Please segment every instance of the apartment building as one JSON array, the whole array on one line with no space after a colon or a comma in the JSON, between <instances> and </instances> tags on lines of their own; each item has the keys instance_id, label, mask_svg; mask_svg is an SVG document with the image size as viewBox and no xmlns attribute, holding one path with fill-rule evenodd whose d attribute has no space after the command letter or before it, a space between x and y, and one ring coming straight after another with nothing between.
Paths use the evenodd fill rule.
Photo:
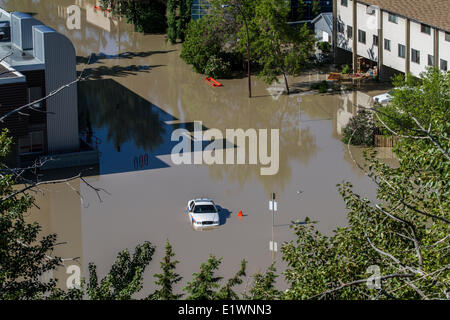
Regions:
<instances>
[{"instance_id":1,"label":"apartment building","mask_svg":"<svg viewBox=\"0 0 450 320\"><path fill-rule=\"evenodd\" d=\"M349 60L353 64L354 70L358 70L358 63L361 58L378 65L381 78L388 79L393 73L409 73L417 77L430 66L435 66L444 71L448 71L450 60L450 0L335 0L333 11L334 18L333 35L336 63L342 63Z\"/></svg>"},{"instance_id":2,"label":"apartment building","mask_svg":"<svg viewBox=\"0 0 450 320\"><path fill-rule=\"evenodd\" d=\"M0 8L0 24L2 28L0 42L0 117L19 107L43 98L59 88L76 80L76 54L72 43L63 35L44 25L38 20L27 14L18 12L8 13ZM21 165L43 155L50 154L70 153L79 151L77 88L76 84L62 90L55 95L26 109L7 117L5 121L0 124L2 128L8 128L14 139L12 154L16 164Z\"/></svg>"}]
</instances>

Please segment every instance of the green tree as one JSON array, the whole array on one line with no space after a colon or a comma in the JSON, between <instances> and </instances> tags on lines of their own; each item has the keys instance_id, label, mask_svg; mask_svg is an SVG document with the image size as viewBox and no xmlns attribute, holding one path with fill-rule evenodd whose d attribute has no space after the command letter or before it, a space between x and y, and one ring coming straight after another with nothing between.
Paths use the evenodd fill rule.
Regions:
<instances>
[{"instance_id":1,"label":"green tree","mask_svg":"<svg viewBox=\"0 0 450 320\"><path fill-rule=\"evenodd\" d=\"M179 274L175 273L176 265L180 262L172 259L176 254L173 252L171 244L167 241L165 251L166 249L166 254L164 258L160 263L162 271L162 273L153 275L159 280L155 282L160 288L153 293L149 298L153 300L175 300L181 298L183 294L173 294L173 286L180 281L182 278Z\"/></svg>"},{"instance_id":2,"label":"green tree","mask_svg":"<svg viewBox=\"0 0 450 320\"><path fill-rule=\"evenodd\" d=\"M249 291L250 294L245 296L247 299L260 300L274 300L279 298L281 293L275 288L276 280L278 276L276 273L276 270L274 264L272 264L265 273L258 273L253 276L253 283Z\"/></svg>"},{"instance_id":3,"label":"green tree","mask_svg":"<svg viewBox=\"0 0 450 320\"><path fill-rule=\"evenodd\" d=\"M168 41L169 41L173 44L175 44L177 39L177 7L178 1L176 0L168 0L167 9L168 13L167 14L168 20L167 37Z\"/></svg>"},{"instance_id":4,"label":"green tree","mask_svg":"<svg viewBox=\"0 0 450 320\"><path fill-rule=\"evenodd\" d=\"M320 0L313 0L311 6L311 10L313 17L317 17L321 12L321 7Z\"/></svg>"},{"instance_id":5,"label":"green tree","mask_svg":"<svg viewBox=\"0 0 450 320\"><path fill-rule=\"evenodd\" d=\"M234 287L243 283L243 281L242 277L246 277L246 271L247 261L242 259L241 263L241 267L234 277L228 280L225 286L222 287L219 291L217 297L221 300L239 300L239 296L238 295L233 289Z\"/></svg>"},{"instance_id":6,"label":"green tree","mask_svg":"<svg viewBox=\"0 0 450 320\"><path fill-rule=\"evenodd\" d=\"M193 273L193 278L183 290L189 294L186 300L208 300L227 299L225 300L239 299L239 296L233 291L233 287L242 283L243 279L240 279L246 275L246 261L242 259L241 267L234 277L228 280L225 286L221 287L220 283L223 278L214 274L218 271L222 258L218 258L211 254L207 262L201 264L199 273Z\"/></svg>"},{"instance_id":7,"label":"green tree","mask_svg":"<svg viewBox=\"0 0 450 320\"><path fill-rule=\"evenodd\" d=\"M450 147L449 138L450 83L449 74L431 68L416 87L407 86L408 80L398 80L396 84L404 89L394 91L394 98L391 106L378 108L372 111L383 126L400 139L394 150L399 160L398 166L392 167L378 159L375 152L370 150L365 155L367 165L359 164L377 186L377 201L372 201L357 194L350 183L345 182L338 186L348 209L348 227L338 228L333 236L327 237L316 231L310 224L293 226L298 238L282 247L283 258L288 264L285 276L290 285L284 296L290 299L318 298L335 299L447 299L450 281L448 248L450 243L449 234L450 213L449 183Z\"/></svg>"},{"instance_id":8,"label":"green tree","mask_svg":"<svg viewBox=\"0 0 450 320\"><path fill-rule=\"evenodd\" d=\"M9 153L12 142L12 138L7 137L7 130L3 130L0 136L0 169L1 173L0 186L0 299L39 299L50 296L56 292L57 281L53 279L46 281L44 276L63 263L59 257L50 257L58 239L54 233L40 238L41 226L37 223L27 223L24 218L25 213L30 209L33 204L34 199L21 188L15 187L15 173L5 166L4 162Z\"/></svg>"},{"instance_id":9,"label":"green tree","mask_svg":"<svg viewBox=\"0 0 450 320\"><path fill-rule=\"evenodd\" d=\"M145 269L152 259L155 249L153 245L149 242L145 243L136 247L132 257L127 249L119 253L116 260L109 273L99 283L95 264L89 263L89 278L87 286L87 293L90 299L95 300L128 300L132 299L133 295L142 289L143 275Z\"/></svg>"},{"instance_id":10,"label":"green tree","mask_svg":"<svg viewBox=\"0 0 450 320\"><path fill-rule=\"evenodd\" d=\"M256 6L255 23L258 29L258 36L253 46L257 61L262 66L258 76L269 84L276 80L279 75L283 76L285 86L287 94L290 94L288 79L288 75L295 76L299 75L306 65L308 57L313 53L315 42L315 38L306 25L297 30L286 23L290 9L288 2L281 0L260 0Z\"/></svg>"},{"instance_id":11,"label":"green tree","mask_svg":"<svg viewBox=\"0 0 450 320\"><path fill-rule=\"evenodd\" d=\"M219 31L217 17L210 15L212 16L206 16L200 19L191 21L188 27L185 41L182 46L181 58L187 63L192 65L194 70L199 73L204 73L207 65L211 57L222 57L222 38L218 35Z\"/></svg>"},{"instance_id":12,"label":"green tree","mask_svg":"<svg viewBox=\"0 0 450 320\"><path fill-rule=\"evenodd\" d=\"M343 142L347 144L348 143L354 145L373 146L374 142L375 126L373 119L373 114L368 110L364 109L360 109L356 115L351 118L349 122L343 130Z\"/></svg>"},{"instance_id":13,"label":"green tree","mask_svg":"<svg viewBox=\"0 0 450 320\"><path fill-rule=\"evenodd\" d=\"M109 9L114 15L126 18L128 23L132 23L138 32L155 33L165 32L167 26L166 11L166 0L100 0L100 5L102 9Z\"/></svg>"},{"instance_id":14,"label":"green tree","mask_svg":"<svg viewBox=\"0 0 450 320\"><path fill-rule=\"evenodd\" d=\"M187 283L189 284L183 290L189 294L186 300L213 300L217 298L217 294L216 289L220 288L220 281L224 278L215 275L221 263L221 258L218 258L211 254L207 262L201 264L199 273L194 273L192 281Z\"/></svg>"},{"instance_id":15,"label":"green tree","mask_svg":"<svg viewBox=\"0 0 450 320\"><path fill-rule=\"evenodd\" d=\"M178 28L177 27L178 38L183 42L185 39L186 33L190 19L191 21L192 9L193 1L191 0L180 0L180 14Z\"/></svg>"}]
</instances>

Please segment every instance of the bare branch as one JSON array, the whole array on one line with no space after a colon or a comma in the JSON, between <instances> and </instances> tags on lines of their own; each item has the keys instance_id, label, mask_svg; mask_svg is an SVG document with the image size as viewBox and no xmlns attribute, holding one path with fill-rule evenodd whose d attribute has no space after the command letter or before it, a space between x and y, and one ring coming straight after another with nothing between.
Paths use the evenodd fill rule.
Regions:
<instances>
[{"instance_id":1,"label":"bare branch","mask_svg":"<svg viewBox=\"0 0 450 320\"><path fill-rule=\"evenodd\" d=\"M308 299L312 299L318 297L322 297L326 295L334 292L339 291L347 287L348 287L365 283L373 279L359 279L361 280L357 280L347 283L343 284L340 286L336 288L328 290L319 294L313 296ZM415 277L415 274L389 274L391 275L381 276L377 278L381 281L394 278L411 278Z\"/></svg>"}]
</instances>

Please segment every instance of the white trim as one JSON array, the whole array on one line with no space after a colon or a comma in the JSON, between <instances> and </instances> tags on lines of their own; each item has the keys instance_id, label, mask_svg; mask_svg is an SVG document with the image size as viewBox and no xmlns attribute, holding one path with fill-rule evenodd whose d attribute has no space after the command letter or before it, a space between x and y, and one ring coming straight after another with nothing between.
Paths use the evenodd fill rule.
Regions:
<instances>
[{"instance_id":1,"label":"white trim","mask_svg":"<svg viewBox=\"0 0 450 320\"><path fill-rule=\"evenodd\" d=\"M0 75L0 85L17 83L21 83L26 82L26 79L24 75L23 75L4 61L3 60L0 64L1 65L8 70L12 72L11 73L15 75L15 77L1 77Z\"/></svg>"}]
</instances>

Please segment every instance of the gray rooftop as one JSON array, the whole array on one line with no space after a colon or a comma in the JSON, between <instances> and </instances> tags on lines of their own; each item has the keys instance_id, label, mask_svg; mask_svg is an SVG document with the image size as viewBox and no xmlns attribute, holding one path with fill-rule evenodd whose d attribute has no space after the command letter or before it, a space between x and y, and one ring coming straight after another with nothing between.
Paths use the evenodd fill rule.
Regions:
<instances>
[{"instance_id":1,"label":"gray rooftop","mask_svg":"<svg viewBox=\"0 0 450 320\"><path fill-rule=\"evenodd\" d=\"M330 28L332 31L333 25L333 14L331 13L321 13L315 18L311 21L312 24L316 23L320 18L323 18L324 20Z\"/></svg>"},{"instance_id":2,"label":"gray rooftop","mask_svg":"<svg viewBox=\"0 0 450 320\"><path fill-rule=\"evenodd\" d=\"M11 42L0 42L0 61L11 53L13 54L3 60L5 62L16 70L20 71L41 70L45 68L44 63L39 60L32 55L34 51L30 50L22 51L18 49L11 45Z\"/></svg>"},{"instance_id":3,"label":"gray rooftop","mask_svg":"<svg viewBox=\"0 0 450 320\"><path fill-rule=\"evenodd\" d=\"M6 63L13 68L18 71L22 71L41 70L45 68L44 64L33 56L33 50L25 50L23 51L11 44L11 40L7 41L0 41L0 60ZM0 7L0 21L3 22L7 21L10 22L11 20L11 15L2 9ZM20 17L31 17L27 13L15 12L14 15ZM53 29L46 27L49 29L53 30ZM7 56L7 58L3 58Z\"/></svg>"}]
</instances>

